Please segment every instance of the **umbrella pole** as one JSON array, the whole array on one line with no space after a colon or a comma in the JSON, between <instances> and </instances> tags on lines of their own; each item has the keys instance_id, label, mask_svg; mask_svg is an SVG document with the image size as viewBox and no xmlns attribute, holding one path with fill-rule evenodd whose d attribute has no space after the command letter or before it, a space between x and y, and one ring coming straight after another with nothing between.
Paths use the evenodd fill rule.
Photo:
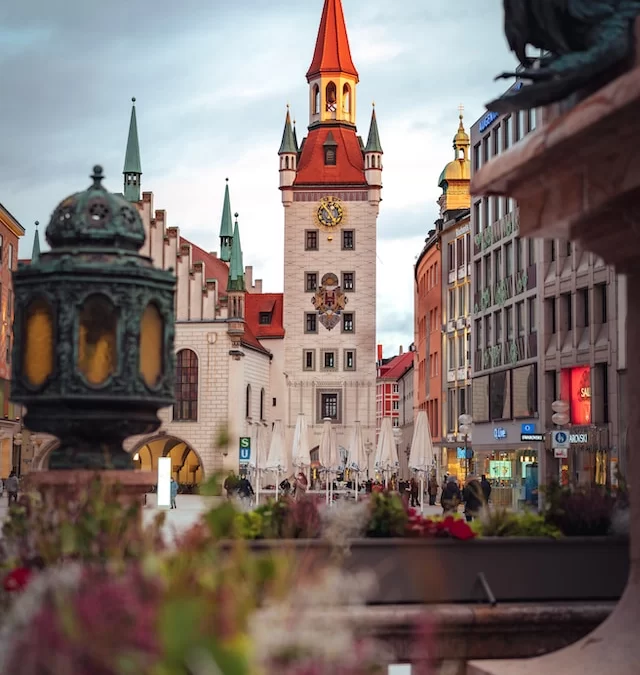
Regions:
<instances>
[{"instance_id":1,"label":"umbrella pole","mask_svg":"<svg viewBox=\"0 0 640 675\"><path fill-rule=\"evenodd\" d=\"M276 501L278 500L279 494L279 471L278 468L275 472L276 479L275 484L275 493Z\"/></svg>"},{"instance_id":2,"label":"umbrella pole","mask_svg":"<svg viewBox=\"0 0 640 675\"><path fill-rule=\"evenodd\" d=\"M328 473L329 472L325 471L325 486L326 500L326 504L329 505L329 488Z\"/></svg>"},{"instance_id":3,"label":"umbrella pole","mask_svg":"<svg viewBox=\"0 0 640 675\"><path fill-rule=\"evenodd\" d=\"M359 489L358 483L359 475L359 471L355 471L355 501L359 500L358 499Z\"/></svg>"},{"instance_id":4,"label":"umbrella pole","mask_svg":"<svg viewBox=\"0 0 640 675\"><path fill-rule=\"evenodd\" d=\"M420 496L420 502L421 514L424 514L424 475L421 471L420 482L420 487L421 491Z\"/></svg>"},{"instance_id":5,"label":"umbrella pole","mask_svg":"<svg viewBox=\"0 0 640 675\"><path fill-rule=\"evenodd\" d=\"M256 507L259 506L260 488L260 471L257 467L256 470L256 474L255 481L256 487L255 491L256 499Z\"/></svg>"}]
</instances>

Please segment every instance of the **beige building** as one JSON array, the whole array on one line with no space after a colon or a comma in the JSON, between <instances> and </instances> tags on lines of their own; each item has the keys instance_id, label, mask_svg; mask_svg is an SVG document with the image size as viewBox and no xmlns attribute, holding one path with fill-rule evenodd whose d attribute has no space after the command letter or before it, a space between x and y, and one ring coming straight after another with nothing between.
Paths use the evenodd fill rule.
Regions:
<instances>
[{"instance_id":1,"label":"beige building","mask_svg":"<svg viewBox=\"0 0 640 675\"><path fill-rule=\"evenodd\" d=\"M376 226L381 192L382 152L374 110L367 145L358 135L355 127L358 74L351 57L342 8L340 0L326 0L313 60L307 74L309 90L309 131L299 147L288 111L280 151L280 186L285 217L284 294L285 361L286 395L284 419L288 442L291 441L298 414L304 413L309 424L312 447L319 444L323 419L330 418L335 426L339 446L346 450L354 422L361 421L365 443L375 442L376 386Z\"/></svg>"}]
</instances>

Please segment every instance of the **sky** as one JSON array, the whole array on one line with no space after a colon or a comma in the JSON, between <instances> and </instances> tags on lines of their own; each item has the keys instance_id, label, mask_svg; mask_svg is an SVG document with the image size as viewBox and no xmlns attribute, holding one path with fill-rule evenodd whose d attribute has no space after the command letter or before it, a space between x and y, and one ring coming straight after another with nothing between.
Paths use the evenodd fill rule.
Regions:
<instances>
[{"instance_id":1,"label":"sky","mask_svg":"<svg viewBox=\"0 0 640 675\"><path fill-rule=\"evenodd\" d=\"M180 226L181 234L206 250L217 250L225 177L229 178L233 211L238 211L245 265L254 265L254 278L263 278L265 291L282 291L284 217L278 187L278 151L288 102L302 138L308 123L308 86L304 76L312 57L324 0L181 0L112 0L108 4L74 0L23 0L0 4L0 201L28 230L20 245L21 257L30 257L35 220L40 221L41 241L53 208L68 194L87 188L92 165L103 164L108 190L122 192L122 172L132 96L136 96L144 191L153 191L155 208L166 209L169 226ZM353 59L361 77L357 94L359 134L366 138L374 100L384 154L383 197L378 224L377 336L389 357L413 341L413 265L437 216L438 178L444 165L453 158L452 139L457 129L459 105L464 105L467 129L484 112L484 103L507 88L492 77L516 64L502 33L502 2L498 0L343 0Z\"/></svg>"}]
</instances>

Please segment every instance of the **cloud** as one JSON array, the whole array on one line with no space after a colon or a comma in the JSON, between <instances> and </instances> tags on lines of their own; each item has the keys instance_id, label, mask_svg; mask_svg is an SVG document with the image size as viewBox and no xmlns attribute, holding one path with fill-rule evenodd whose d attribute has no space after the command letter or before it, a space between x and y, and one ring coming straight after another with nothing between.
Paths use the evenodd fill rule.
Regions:
<instances>
[{"instance_id":1,"label":"cloud","mask_svg":"<svg viewBox=\"0 0 640 675\"><path fill-rule=\"evenodd\" d=\"M2 93L3 160L0 164L0 200L29 230L20 247L21 256L30 255L34 219L45 223L58 202L68 194L86 188L92 164L103 163L109 189L120 190L131 97L136 95L143 170L143 189L154 191L156 207L166 209L169 223L180 225L182 234L207 250L216 250L225 176L230 178L233 208L239 212L245 261L270 291L282 289L283 211L278 190L277 155L287 101L297 119L300 138L308 121L308 92L305 74L312 56L323 0L238 0L228 3L193 0L112 0L108 9L85 0L29 0L0 6L0 89ZM463 103L468 126L484 112L483 104L503 88L491 79L512 64L502 34L501 3L465 2L463 12L457 2L404 0L400 9L386 0L343 0L353 57L361 75L358 90L359 133L367 139L371 101L375 100L384 155L384 189L379 222L378 271L378 337L390 350L413 341L413 264L437 215L438 175L453 155L451 141L457 126L458 106Z\"/></svg>"}]
</instances>

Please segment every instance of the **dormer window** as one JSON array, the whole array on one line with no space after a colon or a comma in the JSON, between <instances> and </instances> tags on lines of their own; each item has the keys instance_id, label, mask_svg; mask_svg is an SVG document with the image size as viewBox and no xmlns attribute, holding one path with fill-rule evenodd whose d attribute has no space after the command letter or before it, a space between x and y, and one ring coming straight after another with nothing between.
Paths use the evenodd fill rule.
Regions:
<instances>
[{"instance_id":1,"label":"dormer window","mask_svg":"<svg viewBox=\"0 0 640 675\"><path fill-rule=\"evenodd\" d=\"M270 325L272 321L272 316L271 312L260 312L259 315L259 324L262 325Z\"/></svg>"},{"instance_id":2,"label":"dormer window","mask_svg":"<svg viewBox=\"0 0 640 675\"><path fill-rule=\"evenodd\" d=\"M331 147L332 148L325 148L325 165L330 166L336 166L336 152L335 148Z\"/></svg>"}]
</instances>

